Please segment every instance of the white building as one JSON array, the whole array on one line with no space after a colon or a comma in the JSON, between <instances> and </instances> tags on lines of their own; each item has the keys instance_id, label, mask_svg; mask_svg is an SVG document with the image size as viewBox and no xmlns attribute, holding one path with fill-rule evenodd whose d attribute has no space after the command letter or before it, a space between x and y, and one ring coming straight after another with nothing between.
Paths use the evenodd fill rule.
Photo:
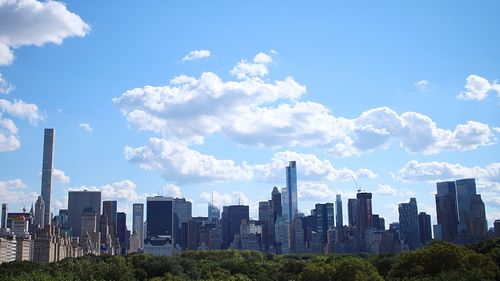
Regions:
<instances>
[{"instance_id":1,"label":"white building","mask_svg":"<svg viewBox=\"0 0 500 281\"><path fill-rule=\"evenodd\" d=\"M173 251L172 238L171 236L167 235L163 236L159 236L145 239L144 244L144 252L145 254L149 254L155 256L171 256Z\"/></svg>"}]
</instances>

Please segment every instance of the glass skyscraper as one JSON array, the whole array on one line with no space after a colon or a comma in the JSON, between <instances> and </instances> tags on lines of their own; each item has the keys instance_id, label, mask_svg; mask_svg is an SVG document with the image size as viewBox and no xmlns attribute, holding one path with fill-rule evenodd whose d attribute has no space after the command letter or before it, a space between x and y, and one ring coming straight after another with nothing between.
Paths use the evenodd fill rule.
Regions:
<instances>
[{"instance_id":1,"label":"glass skyscraper","mask_svg":"<svg viewBox=\"0 0 500 281\"><path fill-rule=\"evenodd\" d=\"M297 190L297 179L296 162L291 160L286 168L286 184L287 194L288 198L286 199L288 204L288 208L286 218L288 219L289 223L293 222L294 217L298 214Z\"/></svg>"},{"instance_id":2,"label":"glass skyscraper","mask_svg":"<svg viewBox=\"0 0 500 281\"><path fill-rule=\"evenodd\" d=\"M50 208L51 202L51 189L52 183L53 161L54 150L55 130L52 128L48 128L44 130L43 162L42 165L42 171L41 194L42 198L45 205L44 218L44 225L50 225L51 217L51 212Z\"/></svg>"},{"instance_id":3,"label":"glass skyscraper","mask_svg":"<svg viewBox=\"0 0 500 281\"><path fill-rule=\"evenodd\" d=\"M336 226L337 228L341 228L343 225L343 220L342 203L341 196L342 195L338 194L336 196Z\"/></svg>"},{"instance_id":4,"label":"glass skyscraper","mask_svg":"<svg viewBox=\"0 0 500 281\"><path fill-rule=\"evenodd\" d=\"M440 231L442 233L437 233L436 237L446 241L453 241L457 234L458 218L455 182L453 181L447 181L443 182L437 182L437 193L435 196L436 204L437 222L439 226L435 229Z\"/></svg>"},{"instance_id":5,"label":"glass skyscraper","mask_svg":"<svg viewBox=\"0 0 500 281\"><path fill-rule=\"evenodd\" d=\"M415 198L410 198L410 203L403 203L399 204L398 210L399 212L400 232L405 243L411 251L417 249L420 245L419 228L419 224L417 203Z\"/></svg>"},{"instance_id":6,"label":"glass skyscraper","mask_svg":"<svg viewBox=\"0 0 500 281\"><path fill-rule=\"evenodd\" d=\"M84 209L90 208L97 214L101 214L101 191L69 191L68 196L68 223L72 230L72 237L81 237L81 217ZM97 230L99 232L99 225Z\"/></svg>"},{"instance_id":7,"label":"glass skyscraper","mask_svg":"<svg viewBox=\"0 0 500 281\"><path fill-rule=\"evenodd\" d=\"M140 203L134 203L133 206L132 230L132 235L134 232L138 234L139 240L139 248L143 249L144 245L144 204Z\"/></svg>"},{"instance_id":8,"label":"glass skyscraper","mask_svg":"<svg viewBox=\"0 0 500 281\"><path fill-rule=\"evenodd\" d=\"M170 235L173 239L173 203L173 197L154 196L156 197L147 197L147 238L153 238L159 236Z\"/></svg>"}]
</instances>

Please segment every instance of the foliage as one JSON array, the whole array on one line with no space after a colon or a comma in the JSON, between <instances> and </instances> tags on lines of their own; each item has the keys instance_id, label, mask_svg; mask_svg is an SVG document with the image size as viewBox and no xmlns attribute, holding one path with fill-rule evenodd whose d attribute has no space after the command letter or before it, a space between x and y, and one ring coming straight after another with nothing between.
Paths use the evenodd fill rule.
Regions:
<instances>
[{"instance_id":1,"label":"foliage","mask_svg":"<svg viewBox=\"0 0 500 281\"><path fill-rule=\"evenodd\" d=\"M371 280L411 280L415 281L474 280L500 280L500 239L494 239L465 247L444 242L432 243L421 249L408 253L398 255L394 254L374 255L332 255L326 256L311 254L274 255L251 251L236 251L232 250L214 251L189 251L169 257L155 257L143 254L132 254L124 257L104 255L96 256L86 256L75 259L68 258L56 263L37 264L29 262L13 262L0 264L0 280L11 281L38 281L53 280L57 281L70 280L78 281L109 280L119 280L186 281L191 280L214 281L219 280L240 281L257 280L272 281L305 280L311 281L320 280L346 280L358 281Z\"/></svg>"}]
</instances>

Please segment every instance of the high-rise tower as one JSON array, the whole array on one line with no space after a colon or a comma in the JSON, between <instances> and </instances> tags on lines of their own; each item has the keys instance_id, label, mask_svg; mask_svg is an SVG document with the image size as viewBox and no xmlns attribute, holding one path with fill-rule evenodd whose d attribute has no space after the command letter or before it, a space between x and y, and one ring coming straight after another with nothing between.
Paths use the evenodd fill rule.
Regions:
<instances>
[{"instance_id":1,"label":"high-rise tower","mask_svg":"<svg viewBox=\"0 0 500 281\"><path fill-rule=\"evenodd\" d=\"M288 195L287 202L288 200L288 213L285 217L288 219L289 223L293 222L294 216L298 214L297 190L297 179L296 162L291 160L286 168L286 187Z\"/></svg>"},{"instance_id":2,"label":"high-rise tower","mask_svg":"<svg viewBox=\"0 0 500 281\"><path fill-rule=\"evenodd\" d=\"M415 198L410 198L410 203L403 203L399 204L398 210L399 212L400 232L405 243L409 248L410 250L414 250L420 246L419 229L419 224L417 203Z\"/></svg>"},{"instance_id":3,"label":"high-rise tower","mask_svg":"<svg viewBox=\"0 0 500 281\"><path fill-rule=\"evenodd\" d=\"M45 205L44 218L44 225L50 225L51 219L51 212L50 208L51 202L51 189L52 183L53 161L54 150L55 130L52 128L46 128L44 131L43 161L42 166L42 171L41 194L42 198Z\"/></svg>"},{"instance_id":4,"label":"high-rise tower","mask_svg":"<svg viewBox=\"0 0 500 281\"><path fill-rule=\"evenodd\" d=\"M336 204L335 202L336 210L336 226L337 228L341 228L343 225L343 220L342 203L341 196L342 195L338 194L336 196Z\"/></svg>"},{"instance_id":5,"label":"high-rise tower","mask_svg":"<svg viewBox=\"0 0 500 281\"><path fill-rule=\"evenodd\" d=\"M447 181L445 182L437 182L437 193L435 196L436 204L437 222L441 233L436 234L434 235L445 241L453 241L457 234L458 218L455 181Z\"/></svg>"}]
</instances>

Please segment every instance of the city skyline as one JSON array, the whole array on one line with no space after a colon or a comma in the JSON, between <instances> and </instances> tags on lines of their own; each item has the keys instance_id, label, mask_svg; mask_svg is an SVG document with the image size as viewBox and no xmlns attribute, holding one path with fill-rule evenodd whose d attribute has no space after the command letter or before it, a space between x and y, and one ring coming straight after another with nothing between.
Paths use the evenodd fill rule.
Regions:
<instances>
[{"instance_id":1,"label":"city skyline","mask_svg":"<svg viewBox=\"0 0 500 281\"><path fill-rule=\"evenodd\" d=\"M45 3L31 0L0 3L0 14L5 23L0 26L0 99L0 203L8 203L8 212L18 212L35 204L41 194L40 185L48 171L40 166L45 157L43 128L54 128L58 138L47 155L52 155L51 196L44 208L56 215L59 209L67 209L68 192L80 190L101 191L103 201L117 200L116 212L126 212L128 229L132 229L133 203L146 204L146 198L157 195L183 197L192 202L193 216L207 216L207 203L212 202L223 212L223 206L241 203L249 206L249 217L258 218L259 202L270 200L271 189L287 187L285 165L296 160L298 212L308 214L319 203L335 203L337 193L343 198L343 224L348 222L348 199L355 198L358 189L373 194L373 213L382 215L388 224L399 220L398 205L416 197L419 212L430 214L432 225L437 223L435 198L437 182L474 178L485 205L488 228L500 217L499 110L500 76L497 27L500 23L494 12L500 4L486 1L490 9L479 12L473 3L460 3L450 14L448 4L429 1L380 5L367 2L362 14L355 5L323 2L312 5L257 2L243 6L230 3L200 3L200 10L187 9L188 4L158 3L147 5L113 7L110 3L85 4L74 1ZM20 2L29 3L20 11L35 15L40 22L19 22L23 17L6 17ZM135 13L150 15L151 21L131 23L122 19L132 18ZM378 13L383 6L392 20L381 20ZM229 12L215 19L210 15L222 10ZM51 28L43 32L35 28L45 23ZM464 196L465 203L478 198ZM252 15L259 15L260 21L255 21Z\"/></svg>"}]
</instances>

